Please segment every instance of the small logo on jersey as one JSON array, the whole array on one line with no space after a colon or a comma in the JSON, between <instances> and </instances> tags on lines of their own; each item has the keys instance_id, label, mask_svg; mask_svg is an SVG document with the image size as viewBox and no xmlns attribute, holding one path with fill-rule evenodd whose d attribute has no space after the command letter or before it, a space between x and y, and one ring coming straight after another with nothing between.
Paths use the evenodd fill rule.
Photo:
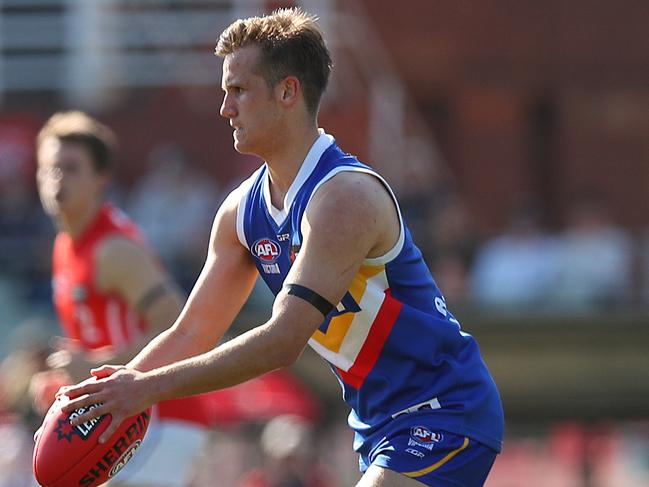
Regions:
<instances>
[{"instance_id":1,"label":"small logo on jersey","mask_svg":"<svg viewBox=\"0 0 649 487\"><path fill-rule=\"evenodd\" d=\"M280 274L280 271L279 266L277 263L273 264L263 264L262 262L261 266L265 274Z\"/></svg>"},{"instance_id":2,"label":"small logo on jersey","mask_svg":"<svg viewBox=\"0 0 649 487\"><path fill-rule=\"evenodd\" d=\"M416 426L411 428L410 433L410 437L408 442L408 446L417 446L426 448L432 450L435 444L443 439L443 435L439 433L433 432L427 428L423 426Z\"/></svg>"},{"instance_id":3,"label":"small logo on jersey","mask_svg":"<svg viewBox=\"0 0 649 487\"><path fill-rule=\"evenodd\" d=\"M271 239L263 238L256 241L253 245L252 250L254 255L261 260L262 264L272 264L276 262L281 253L281 249L278 243Z\"/></svg>"},{"instance_id":4,"label":"small logo on jersey","mask_svg":"<svg viewBox=\"0 0 649 487\"><path fill-rule=\"evenodd\" d=\"M82 285L78 285L73 287L71 292L72 294L72 299L76 302L81 302L86 300L87 298L87 293L88 295L86 288Z\"/></svg>"},{"instance_id":5,"label":"small logo on jersey","mask_svg":"<svg viewBox=\"0 0 649 487\"><path fill-rule=\"evenodd\" d=\"M279 242L286 241L290 239L290 233L285 233L283 234L276 235Z\"/></svg>"}]
</instances>

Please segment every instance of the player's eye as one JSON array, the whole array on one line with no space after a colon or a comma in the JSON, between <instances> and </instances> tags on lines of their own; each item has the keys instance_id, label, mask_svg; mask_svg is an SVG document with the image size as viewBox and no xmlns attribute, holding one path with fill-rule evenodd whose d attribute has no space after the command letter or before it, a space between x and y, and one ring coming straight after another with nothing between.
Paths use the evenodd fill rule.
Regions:
<instances>
[{"instance_id":1,"label":"player's eye","mask_svg":"<svg viewBox=\"0 0 649 487\"><path fill-rule=\"evenodd\" d=\"M71 175L79 173L79 166L76 164L65 164L67 165L62 165L60 169L62 174L67 175Z\"/></svg>"},{"instance_id":2,"label":"player's eye","mask_svg":"<svg viewBox=\"0 0 649 487\"><path fill-rule=\"evenodd\" d=\"M42 178L46 178L59 179L63 176L63 169L57 166L54 166L45 168L39 170L39 174Z\"/></svg>"}]
</instances>

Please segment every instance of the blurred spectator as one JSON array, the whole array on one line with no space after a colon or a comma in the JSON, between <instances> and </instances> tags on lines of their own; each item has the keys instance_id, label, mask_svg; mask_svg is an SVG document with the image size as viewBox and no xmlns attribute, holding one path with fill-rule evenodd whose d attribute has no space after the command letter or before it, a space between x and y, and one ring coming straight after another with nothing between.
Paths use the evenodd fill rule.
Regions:
<instances>
[{"instance_id":1,"label":"blurred spectator","mask_svg":"<svg viewBox=\"0 0 649 487\"><path fill-rule=\"evenodd\" d=\"M212 220L221 200L221 193L215 182L201 172L188 161L185 151L179 145L168 143L153 148L149 158L149 171L133 190L127 204L128 211L141 225L152 244L160 253L182 285L186 290L192 286L204 261Z\"/></svg>"},{"instance_id":2,"label":"blurred spectator","mask_svg":"<svg viewBox=\"0 0 649 487\"><path fill-rule=\"evenodd\" d=\"M33 183L28 184L17 180L12 184L0 189L0 244L3 250L3 261L8 266L3 269L14 271L23 271L29 266L28 259L20 259L10 258L20 252L27 251L38 259L37 250L42 250L46 246L41 243L41 238L45 239L52 233L48 231L50 227L49 223L42 213L34 192Z\"/></svg>"},{"instance_id":3,"label":"blurred spectator","mask_svg":"<svg viewBox=\"0 0 649 487\"><path fill-rule=\"evenodd\" d=\"M466 207L457 195L450 193L438 192L437 201L433 201L425 234L421 241L428 242L428 246L423 248L426 260L440 288L444 290L444 294L448 304L464 302L468 296L469 270L474 256L477 239L475 235L474 226Z\"/></svg>"},{"instance_id":4,"label":"blurred spectator","mask_svg":"<svg viewBox=\"0 0 649 487\"><path fill-rule=\"evenodd\" d=\"M642 233L640 235L638 241L639 249L638 256L639 264L637 269L636 278L638 282L638 286L642 303L645 306L649 305L649 229L647 229Z\"/></svg>"},{"instance_id":5,"label":"blurred spectator","mask_svg":"<svg viewBox=\"0 0 649 487\"><path fill-rule=\"evenodd\" d=\"M398 169L388 180L399 199L400 210L409 228L416 240L423 243L428 233L430 223L441 200L445 199L449 191L449 183L441 172L435 156L429 153L430 149L425 142L414 136L407 145L408 153L407 164L399 165ZM426 258L428 248L421 248ZM395 169L386 167L386 169Z\"/></svg>"},{"instance_id":6,"label":"blurred spectator","mask_svg":"<svg viewBox=\"0 0 649 487\"><path fill-rule=\"evenodd\" d=\"M297 416L283 415L273 419L265 426L261 436L260 445L265 460L262 468L254 469L243 476L239 483L239 487L330 487L334 485L330 474L316 460L317 456L314 447L313 427L309 422Z\"/></svg>"},{"instance_id":7,"label":"blurred spectator","mask_svg":"<svg viewBox=\"0 0 649 487\"><path fill-rule=\"evenodd\" d=\"M567 422L547 425L547 430L542 432L537 429L534 433L523 433L507 438L507 445L487 481L485 487L578 487L635 487L648 484L649 480L649 429L646 422L624 424Z\"/></svg>"},{"instance_id":8,"label":"blurred spectator","mask_svg":"<svg viewBox=\"0 0 649 487\"><path fill-rule=\"evenodd\" d=\"M444 296L449 306L456 304L463 304L467 300L468 274L467 262L464 255L459 250L451 250L442 252L435 256L431 269L437 283L444 291Z\"/></svg>"},{"instance_id":9,"label":"blurred spectator","mask_svg":"<svg viewBox=\"0 0 649 487\"><path fill-rule=\"evenodd\" d=\"M629 301L632 289L632 265L634 257L634 246L631 235L624 229L614 224L600 195L588 193L577 196L568 209L568 224L559 238L557 278L553 288L553 299L561 308L576 309L587 309L621 304Z\"/></svg>"},{"instance_id":10,"label":"blurred spectator","mask_svg":"<svg viewBox=\"0 0 649 487\"><path fill-rule=\"evenodd\" d=\"M539 213L533 206L527 206L515 211L505 232L489 240L479 249L471 274L471 290L473 298L478 304L510 308L521 308L543 304L552 290L557 260L557 247L556 240L543 231Z\"/></svg>"},{"instance_id":11,"label":"blurred spectator","mask_svg":"<svg viewBox=\"0 0 649 487\"><path fill-rule=\"evenodd\" d=\"M13 296L6 295L0 284L0 302L19 296L22 300L47 296L49 291L49 278L46 261L49 254L49 237L51 233L49 222L41 212L33 182L35 168L33 142L38 129L36 117L25 115L0 115L0 280L8 283L9 290ZM13 307L21 307L19 303ZM23 312L19 318L24 318Z\"/></svg>"}]
</instances>

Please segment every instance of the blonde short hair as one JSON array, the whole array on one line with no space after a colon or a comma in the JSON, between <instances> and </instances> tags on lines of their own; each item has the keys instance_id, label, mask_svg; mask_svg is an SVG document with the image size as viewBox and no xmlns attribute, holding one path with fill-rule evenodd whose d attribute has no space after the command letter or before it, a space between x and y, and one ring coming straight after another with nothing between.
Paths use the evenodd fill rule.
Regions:
<instances>
[{"instance_id":1,"label":"blonde short hair","mask_svg":"<svg viewBox=\"0 0 649 487\"><path fill-rule=\"evenodd\" d=\"M326 88L333 65L330 54L317 23L317 17L309 14L299 8L281 8L268 15L237 20L224 30L220 36L215 49L216 56L224 57L240 48L255 45L261 47L261 53L257 68L259 73L271 87L287 76L292 75L299 79L303 87L306 106L310 113L316 114L322 95Z\"/></svg>"}]
</instances>

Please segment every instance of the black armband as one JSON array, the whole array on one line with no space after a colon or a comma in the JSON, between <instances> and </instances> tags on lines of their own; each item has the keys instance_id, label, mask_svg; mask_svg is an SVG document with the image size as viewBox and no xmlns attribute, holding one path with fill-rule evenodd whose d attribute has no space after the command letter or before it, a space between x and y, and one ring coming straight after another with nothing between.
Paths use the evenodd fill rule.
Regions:
<instances>
[{"instance_id":1,"label":"black armband","mask_svg":"<svg viewBox=\"0 0 649 487\"><path fill-rule=\"evenodd\" d=\"M314 291L304 286L297 284L286 284L284 286L287 290L287 294L298 297L310 303L326 317L334 308L334 305L332 304L326 299Z\"/></svg>"},{"instance_id":2,"label":"black armband","mask_svg":"<svg viewBox=\"0 0 649 487\"><path fill-rule=\"evenodd\" d=\"M167 294L168 282L163 282L159 284L154 286L147 291L140 299L135 307L135 309L139 314L143 314L151 305L165 294Z\"/></svg>"}]
</instances>

